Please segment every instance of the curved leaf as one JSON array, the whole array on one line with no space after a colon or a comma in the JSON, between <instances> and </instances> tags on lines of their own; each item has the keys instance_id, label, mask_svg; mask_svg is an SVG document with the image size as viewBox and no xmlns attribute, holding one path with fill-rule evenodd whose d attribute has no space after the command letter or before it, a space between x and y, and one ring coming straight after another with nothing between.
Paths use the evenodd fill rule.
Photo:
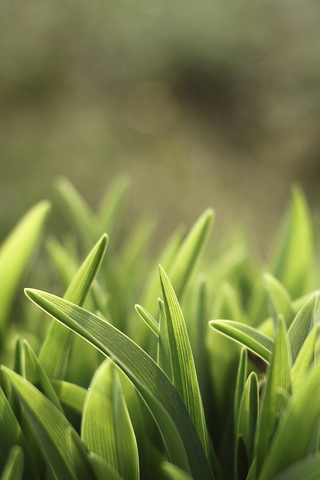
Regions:
<instances>
[{"instance_id":1,"label":"curved leaf","mask_svg":"<svg viewBox=\"0 0 320 480\"><path fill-rule=\"evenodd\" d=\"M24 454L22 448L16 444L10 451L8 459L4 469L1 475L0 480L21 480L22 478L24 462Z\"/></svg>"},{"instance_id":2,"label":"curved leaf","mask_svg":"<svg viewBox=\"0 0 320 480\"><path fill-rule=\"evenodd\" d=\"M237 322L226 320L213 320L209 322L210 326L224 335L243 345L260 357L268 363L270 355L273 349L274 341L259 331L247 325Z\"/></svg>"},{"instance_id":3,"label":"curved leaf","mask_svg":"<svg viewBox=\"0 0 320 480\"><path fill-rule=\"evenodd\" d=\"M29 289L25 292L31 300L52 316L85 338L106 355L112 355L112 359L117 362L120 367L134 384L150 409L158 424L172 462L186 469L189 462L192 474L195 480L213 480L213 475L199 437L189 414L180 396L168 378L155 362L137 345L112 325L87 311L65 300L44 292ZM182 444L185 452L181 449Z\"/></svg>"}]
</instances>

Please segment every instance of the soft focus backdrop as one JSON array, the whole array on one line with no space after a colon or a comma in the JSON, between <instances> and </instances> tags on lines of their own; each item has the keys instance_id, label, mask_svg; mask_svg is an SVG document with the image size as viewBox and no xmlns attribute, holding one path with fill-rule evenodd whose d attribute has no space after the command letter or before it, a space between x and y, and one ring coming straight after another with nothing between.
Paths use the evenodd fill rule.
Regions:
<instances>
[{"instance_id":1,"label":"soft focus backdrop","mask_svg":"<svg viewBox=\"0 0 320 480\"><path fill-rule=\"evenodd\" d=\"M41 199L54 197L52 185L56 176L67 176L94 207L111 179L118 174L127 173L133 179L129 212L133 217L139 211L157 215L160 235L169 231L179 221L192 222L205 207L213 206L217 213L216 228L224 230L243 222L262 253L273 235L279 218L288 200L292 183L299 182L304 187L309 201L316 211L319 204L320 156L320 5L313 0L274 0L254 2L247 0L224 2L216 0L35 0L2 0L0 7L0 37L1 51L0 74L0 161L1 239L30 205Z\"/></svg>"}]
</instances>

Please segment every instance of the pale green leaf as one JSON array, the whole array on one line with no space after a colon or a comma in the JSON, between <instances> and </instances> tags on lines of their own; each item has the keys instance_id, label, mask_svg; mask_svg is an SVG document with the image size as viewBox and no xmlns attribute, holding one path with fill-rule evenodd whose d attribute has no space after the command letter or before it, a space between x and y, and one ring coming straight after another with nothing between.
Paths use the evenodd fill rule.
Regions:
<instances>
[{"instance_id":1,"label":"pale green leaf","mask_svg":"<svg viewBox=\"0 0 320 480\"><path fill-rule=\"evenodd\" d=\"M150 313L142 307L136 303L135 307L136 311L145 322L152 331L158 336L159 336L159 326L158 322L154 319Z\"/></svg>"},{"instance_id":2,"label":"pale green leaf","mask_svg":"<svg viewBox=\"0 0 320 480\"><path fill-rule=\"evenodd\" d=\"M10 380L22 403L25 412L35 432L38 443L48 467L56 479L60 480L77 480L75 468L71 453L69 428L72 428L65 417L42 393L24 378L12 371L6 367L2 366L1 369Z\"/></svg>"},{"instance_id":3,"label":"pale green leaf","mask_svg":"<svg viewBox=\"0 0 320 480\"><path fill-rule=\"evenodd\" d=\"M98 215L102 231L106 231L110 237L113 232L118 221L121 216L121 213L123 209L128 192L128 188L130 185L130 180L124 176L115 180L108 189L104 198L103 198L99 207Z\"/></svg>"},{"instance_id":4,"label":"pale green leaf","mask_svg":"<svg viewBox=\"0 0 320 480\"><path fill-rule=\"evenodd\" d=\"M121 388L120 382L114 365L108 358L100 366L93 378L89 388L84 406L81 429L81 437L89 450L99 455L115 468L125 480L139 480L139 463L136 439Z\"/></svg>"},{"instance_id":5,"label":"pale green leaf","mask_svg":"<svg viewBox=\"0 0 320 480\"><path fill-rule=\"evenodd\" d=\"M248 460L250 465L252 461L256 427L258 414L259 396L257 375L253 371L249 376L245 384L240 404L238 417L237 436L242 436L245 447Z\"/></svg>"},{"instance_id":6,"label":"pale green leaf","mask_svg":"<svg viewBox=\"0 0 320 480\"><path fill-rule=\"evenodd\" d=\"M296 391L288 402L285 413L281 418L263 464L258 480L272 480L278 474L291 465L305 457L308 452L309 445L314 435L315 427L318 423L320 415L320 402L311 400L319 398L320 394L320 384L319 380L320 372L320 364L316 364L311 369L306 379Z\"/></svg>"},{"instance_id":7,"label":"pale green leaf","mask_svg":"<svg viewBox=\"0 0 320 480\"><path fill-rule=\"evenodd\" d=\"M157 362L161 369L166 373L168 377L172 380L172 365L170 345L169 339L167 319L165 309L164 303L160 298L158 299L160 312L159 331L158 345L157 356Z\"/></svg>"},{"instance_id":8,"label":"pale green leaf","mask_svg":"<svg viewBox=\"0 0 320 480\"><path fill-rule=\"evenodd\" d=\"M42 201L28 211L1 245L0 252L0 270L1 274L0 279L0 337L4 332L5 325L8 319L13 301L22 276L31 260L38 244L46 218L51 207L49 201Z\"/></svg>"},{"instance_id":9,"label":"pale green leaf","mask_svg":"<svg viewBox=\"0 0 320 480\"><path fill-rule=\"evenodd\" d=\"M291 372L292 381L292 385L293 389L298 388L303 380L306 373L314 356L315 346L319 331L319 325L316 325L310 332L308 336L304 342L299 352Z\"/></svg>"},{"instance_id":10,"label":"pale green leaf","mask_svg":"<svg viewBox=\"0 0 320 480\"><path fill-rule=\"evenodd\" d=\"M168 378L154 361L139 347L121 332L112 325L87 311L65 300L44 292L28 289L26 293L32 301L37 304L50 315L66 325L85 338L100 350L107 355L112 355L112 359L117 362L120 367L135 385L151 411L158 425L165 443L171 461L187 471L189 463L194 480L213 480L213 475L197 432L186 407L180 396Z\"/></svg>"},{"instance_id":11,"label":"pale green leaf","mask_svg":"<svg viewBox=\"0 0 320 480\"><path fill-rule=\"evenodd\" d=\"M177 296L180 299L184 291L198 260L209 237L212 228L214 213L212 209L207 209L200 217L194 225L181 246L173 263L169 270L169 274Z\"/></svg>"},{"instance_id":12,"label":"pale green leaf","mask_svg":"<svg viewBox=\"0 0 320 480\"><path fill-rule=\"evenodd\" d=\"M304 194L299 188L295 187L293 190L292 201L284 222L280 240L277 246L270 268L271 273L283 284L293 299L295 299L305 293L305 288L309 278L313 253L312 227L308 208Z\"/></svg>"},{"instance_id":13,"label":"pale green leaf","mask_svg":"<svg viewBox=\"0 0 320 480\"><path fill-rule=\"evenodd\" d=\"M83 409L83 407L87 393L87 389L83 388L79 386L65 381L57 380L52 379L51 382L54 389L61 404L71 408L77 412L81 414Z\"/></svg>"},{"instance_id":14,"label":"pale green leaf","mask_svg":"<svg viewBox=\"0 0 320 480\"><path fill-rule=\"evenodd\" d=\"M224 335L243 345L260 357L266 362L269 363L269 358L273 348L274 343L272 339L255 329L247 325L237 322L226 320L213 320L209 322L210 326Z\"/></svg>"},{"instance_id":15,"label":"pale green leaf","mask_svg":"<svg viewBox=\"0 0 320 480\"><path fill-rule=\"evenodd\" d=\"M97 239L100 233L98 220L84 199L67 178L58 178L55 183L55 187L63 206L64 211L67 213L70 219L80 234L87 247L90 248Z\"/></svg>"},{"instance_id":16,"label":"pale green leaf","mask_svg":"<svg viewBox=\"0 0 320 480\"><path fill-rule=\"evenodd\" d=\"M92 452L90 452L88 456L90 462L95 473L97 480L124 480L119 474L108 462L98 455Z\"/></svg>"},{"instance_id":17,"label":"pale green leaf","mask_svg":"<svg viewBox=\"0 0 320 480\"><path fill-rule=\"evenodd\" d=\"M21 375L25 378L43 393L63 414L63 412L61 405L55 391L42 366L39 360L34 352L25 339L22 343L21 362Z\"/></svg>"},{"instance_id":18,"label":"pale green leaf","mask_svg":"<svg viewBox=\"0 0 320 480\"><path fill-rule=\"evenodd\" d=\"M52 322L40 352L39 359L50 379L61 379L64 367L70 348L70 343L72 340L72 333L66 328L56 322ZM98 272L106 251L108 240L107 236L103 235L89 254L83 263L73 281L70 285L65 295L65 298L79 305L83 304L94 280Z\"/></svg>"},{"instance_id":19,"label":"pale green leaf","mask_svg":"<svg viewBox=\"0 0 320 480\"><path fill-rule=\"evenodd\" d=\"M75 470L77 475L77 479L86 480L96 480L93 467L89 459L89 453L84 444L74 429L70 429L70 447L71 453L75 467Z\"/></svg>"},{"instance_id":20,"label":"pale green leaf","mask_svg":"<svg viewBox=\"0 0 320 480\"><path fill-rule=\"evenodd\" d=\"M291 305L292 301L289 294L282 284L273 276L268 273L264 275L265 280L267 289L270 299L272 314L275 323L279 314L283 315L288 327L290 325L294 317L294 313L293 309Z\"/></svg>"},{"instance_id":21,"label":"pale green leaf","mask_svg":"<svg viewBox=\"0 0 320 480\"><path fill-rule=\"evenodd\" d=\"M16 445L10 451L9 456L4 469L1 475L0 480L21 480L22 478L24 462L24 455L23 450L20 446Z\"/></svg>"},{"instance_id":22,"label":"pale green leaf","mask_svg":"<svg viewBox=\"0 0 320 480\"><path fill-rule=\"evenodd\" d=\"M25 471L24 480L33 479L35 480L39 478L36 467L24 435L8 401L2 389L0 387L0 471L4 468L11 448L18 444L24 450L25 456Z\"/></svg>"},{"instance_id":23,"label":"pale green leaf","mask_svg":"<svg viewBox=\"0 0 320 480\"><path fill-rule=\"evenodd\" d=\"M242 348L240 358L237 376L236 386L234 400L234 419L235 433L237 433L237 429L239 413L240 405L242 396L246 381L247 375L247 350L244 348Z\"/></svg>"},{"instance_id":24,"label":"pale green leaf","mask_svg":"<svg viewBox=\"0 0 320 480\"><path fill-rule=\"evenodd\" d=\"M318 293L312 296L298 312L289 329L288 334L291 346L292 356L293 361L294 363L300 350L311 328L313 327L315 319L315 315L317 307L318 297Z\"/></svg>"},{"instance_id":25,"label":"pale green leaf","mask_svg":"<svg viewBox=\"0 0 320 480\"><path fill-rule=\"evenodd\" d=\"M160 266L160 278L164 301L171 357L173 383L183 399L193 420L205 450L208 452L208 442L207 431L203 407L191 346L183 314L174 290L170 281L164 270Z\"/></svg>"},{"instance_id":26,"label":"pale green leaf","mask_svg":"<svg viewBox=\"0 0 320 480\"><path fill-rule=\"evenodd\" d=\"M291 388L291 381L290 374L292 361L291 359L290 346L286 334L286 328L283 316L279 315L279 321L278 330L270 365L267 371L267 380L264 386L261 403L261 409L257 439L257 447L256 451L257 457L257 471L259 472L273 435L282 412L283 402L278 390L282 389L286 392L290 392Z\"/></svg>"},{"instance_id":27,"label":"pale green leaf","mask_svg":"<svg viewBox=\"0 0 320 480\"><path fill-rule=\"evenodd\" d=\"M168 479L173 480L192 480L192 478L185 472L178 467L172 464L167 462L163 462L161 466L162 469Z\"/></svg>"},{"instance_id":28,"label":"pale green leaf","mask_svg":"<svg viewBox=\"0 0 320 480\"><path fill-rule=\"evenodd\" d=\"M298 462L294 463L289 467L275 477L274 480L319 480L320 476L320 458L318 454L314 455L310 455L306 457Z\"/></svg>"}]
</instances>

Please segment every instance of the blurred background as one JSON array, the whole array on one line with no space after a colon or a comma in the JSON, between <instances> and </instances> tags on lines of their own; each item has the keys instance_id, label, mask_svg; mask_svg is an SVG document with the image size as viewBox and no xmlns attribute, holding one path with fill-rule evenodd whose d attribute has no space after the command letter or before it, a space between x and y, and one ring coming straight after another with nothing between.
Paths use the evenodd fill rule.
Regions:
<instances>
[{"instance_id":1,"label":"blurred background","mask_svg":"<svg viewBox=\"0 0 320 480\"><path fill-rule=\"evenodd\" d=\"M319 205L320 161L320 6L313 0L274 0L222 2L218 0L62 0L3 0L0 5L0 161L1 239L27 209L41 198L54 198L52 186L55 178L62 175L69 178L94 208L114 175L125 173L132 178L129 215L136 216L138 211L156 215L159 221L158 235L169 233L177 222L184 221L190 225L205 207L212 206L216 211L216 229L224 230L243 222L263 255L289 199L291 184L299 182L303 187L311 205L316 211ZM59 216L54 214L51 221L58 226Z\"/></svg>"}]
</instances>

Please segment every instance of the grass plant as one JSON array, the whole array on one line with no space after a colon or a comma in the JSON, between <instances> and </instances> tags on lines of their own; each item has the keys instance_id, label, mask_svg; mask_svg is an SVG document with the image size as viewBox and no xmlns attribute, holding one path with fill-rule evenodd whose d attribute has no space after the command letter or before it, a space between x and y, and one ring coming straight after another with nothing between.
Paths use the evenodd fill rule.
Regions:
<instances>
[{"instance_id":1,"label":"grass plant","mask_svg":"<svg viewBox=\"0 0 320 480\"><path fill-rule=\"evenodd\" d=\"M320 348L317 310L319 278L314 248L313 228L305 198L300 189L295 188L279 237L266 265L260 265L243 239L235 239L219 254L212 252L210 239L214 215L211 209L206 210L187 233L179 228L171 236L156 259L146 251L154 226L141 217L123 242L120 226L128 183L123 180L114 182L97 212L93 212L79 193L66 179L57 182L57 191L63 211L71 221L73 227L63 241L43 236L50 203L42 202L25 215L0 248L0 334L2 366L0 372L0 480L166 480L318 480L320 476ZM49 263L59 280L52 293L32 288L25 288L25 294L39 309L26 300L16 311L16 299L29 264L44 237ZM48 329L42 328L51 316Z\"/></svg>"}]
</instances>

